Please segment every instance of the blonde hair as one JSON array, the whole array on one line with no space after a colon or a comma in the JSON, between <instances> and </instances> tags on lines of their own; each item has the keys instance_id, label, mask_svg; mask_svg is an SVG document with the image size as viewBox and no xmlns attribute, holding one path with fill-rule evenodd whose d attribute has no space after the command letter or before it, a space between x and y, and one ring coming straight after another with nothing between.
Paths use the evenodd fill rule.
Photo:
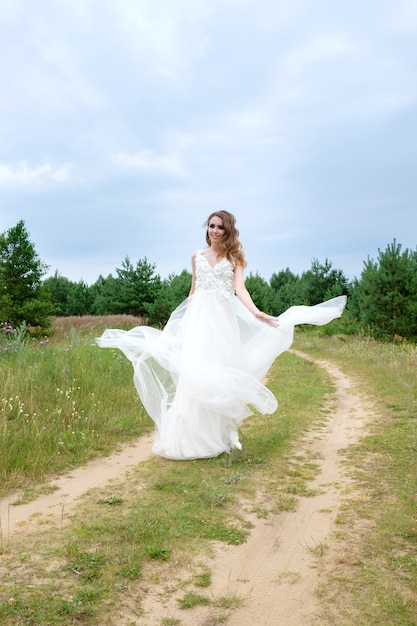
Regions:
<instances>
[{"instance_id":1,"label":"blonde hair","mask_svg":"<svg viewBox=\"0 0 417 626\"><path fill-rule=\"evenodd\" d=\"M219 256L224 256L234 265L239 265L246 266L246 262L241 243L239 240L239 232L236 226L236 219L230 212L221 210L210 214L205 225L207 229L206 232L206 242L210 247L210 241L208 233L208 227L211 219L216 216L222 219L225 233L219 244Z\"/></svg>"}]
</instances>

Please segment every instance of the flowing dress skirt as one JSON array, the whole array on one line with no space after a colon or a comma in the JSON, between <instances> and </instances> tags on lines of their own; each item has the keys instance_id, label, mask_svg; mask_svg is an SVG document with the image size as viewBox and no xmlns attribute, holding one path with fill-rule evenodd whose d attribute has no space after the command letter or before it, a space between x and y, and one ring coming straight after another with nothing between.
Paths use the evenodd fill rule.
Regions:
<instances>
[{"instance_id":1,"label":"flowing dress skirt","mask_svg":"<svg viewBox=\"0 0 417 626\"><path fill-rule=\"evenodd\" d=\"M191 459L217 456L231 448L236 440L238 427L253 411L252 407L264 414L271 414L277 409L277 399L261 381L278 355L287 350L293 342L294 326L298 324L325 324L341 315L347 299L341 296L314 306L293 306L278 317L279 326L275 328L255 318L234 294L230 299L217 294L199 291L184 301L173 313L163 331L147 326L140 326L127 331L108 328L97 341L99 346L120 349L132 363L134 371L134 383L144 406L156 426L156 436L153 448L155 453L170 459Z\"/></svg>"}]
</instances>

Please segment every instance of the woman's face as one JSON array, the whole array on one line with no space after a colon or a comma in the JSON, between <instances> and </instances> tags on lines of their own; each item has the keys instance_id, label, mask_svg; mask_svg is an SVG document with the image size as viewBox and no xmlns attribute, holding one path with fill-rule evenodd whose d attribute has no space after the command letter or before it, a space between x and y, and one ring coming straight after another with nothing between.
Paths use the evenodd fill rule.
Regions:
<instances>
[{"instance_id":1,"label":"woman's face","mask_svg":"<svg viewBox=\"0 0 417 626\"><path fill-rule=\"evenodd\" d=\"M220 241L224 237L225 233L225 229L223 223L223 219L217 216L213 216L209 221L208 228L208 234L211 246L214 242L214 244Z\"/></svg>"}]
</instances>

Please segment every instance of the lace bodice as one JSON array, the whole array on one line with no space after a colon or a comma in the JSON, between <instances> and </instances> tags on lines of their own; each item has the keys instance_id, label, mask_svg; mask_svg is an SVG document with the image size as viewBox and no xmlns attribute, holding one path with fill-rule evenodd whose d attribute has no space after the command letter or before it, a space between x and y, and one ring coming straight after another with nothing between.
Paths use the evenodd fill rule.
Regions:
<instances>
[{"instance_id":1,"label":"lace bodice","mask_svg":"<svg viewBox=\"0 0 417 626\"><path fill-rule=\"evenodd\" d=\"M199 250L196 255L195 264L196 262L196 285L195 292L201 292L212 293L220 295L226 298L230 298L234 293L234 269L232 263L226 258L222 259L212 267L202 251L204 250Z\"/></svg>"}]
</instances>

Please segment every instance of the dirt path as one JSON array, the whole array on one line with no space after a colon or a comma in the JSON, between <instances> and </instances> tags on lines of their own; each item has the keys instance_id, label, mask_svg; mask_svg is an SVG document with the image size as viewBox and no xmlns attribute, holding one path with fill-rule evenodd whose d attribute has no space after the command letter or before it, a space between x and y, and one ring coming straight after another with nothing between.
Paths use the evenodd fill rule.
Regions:
<instances>
[{"instance_id":1,"label":"dirt path","mask_svg":"<svg viewBox=\"0 0 417 626\"><path fill-rule=\"evenodd\" d=\"M12 504L22 496L19 492L0 500L0 518L3 541L13 534L19 532L24 532L44 523L61 524L66 523L69 514L77 504L77 499L91 489L103 487L113 480L119 480L130 469L149 458L152 453L151 449L153 436L143 437L134 444L126 446L107 457L94 460L85 466L75 469L52 483L53 492L43 495L28 503L16 506Z\"/></svg>"},{"instance_id":2,"label":"dirt path","mask_svg":"<svg viewBox=\"0 0 417 626\"><path fill-rule=\"evenodd\" d=\"M300 498L296 510L268 516L266 520L249 516L254 525L247 543L237 546L218 545L215 557L207 564L213 575L210 593L213 598L234 597L244 598L244 605L234 611L227 620L227 626L309 626L320 624L315 617L320 606L316 591L326 569L330 569L334 560L338 558L337 547L332 538L336 518L344 491L350 482L342 463L344 450L359 439L367 422L373 417L372 412L355 391L353 383L336 367L327 361L314 361L326 370L332 378L336 390L329 401L329 417L327 425L320 430L311 431L297 449L297 456L305 451L312 453L319 468L318 477L308 485L319 495ZM156 589L155 594L148 595L143 604L147 616L136 623L140 626L159 626L163 617L177 619L181 626L210 626L221 623L216 618L223 612L212 607L193 610L191 616L179 610L174 596L161 607L161 596ZM293 351L303 358L311 360L306 354Z\"/></svg>"},{"instance_id":3,"label":"dirt path","mask_svg":"<svg viewBox=\"0 0 417 626\"><path fill-rule=\"evenodd\" d=\"M258 522L247 543L237 548L232 547L219 552L213 571L219 573L212 592L223 595L233 593L247 598L245 606L234 612L227 626L306 626L314 623L314 616L318 608L317 588L321 580L320 557L326 552L327 567L337 555L331 553L332 532L343 492L349 481L341 463L344 450L359 439L370 416L361 399L356 395L351 381L333 365L324 361L314 361L325 368L331 376L336 387L335 393L330 402L331 412L327 426L320 432L314 431L307 436L297 453L306 448L322 459L318 461L320 470L316 479L310 483L310 488L318 490L318 495L301 498L295 511L279 514Z\"/></svg>"},{"instance_id":4,"label":"dirt path","mask_svg":"<svg viewBox=\"0 0 417 626\"><path fill-rule=\"evenodd\" d=\"M320 582L321 568L317 567L317 556L326 550L326 559L331 561L331 536L343 491L349 480L342 466L343 450L358 440L366 423L371 416L349 379L333 365L325 361L314 361L327 370L337 388L329 404L331 410L327 425L320 430L314 430L301 442L299 452L307 450L315 455L320 469L317 477L309 486L318 491L314 497L301 497L296 510L268 516L266 520L252 519L254 527L247 542L239 546L218 547L215 555L209 564L213 579L210 591L214 598L234 595L244 598L244 606L233 611L227 622L228 626L308 626L313 623L318 604L316 589ZM91 488L104 486L113 480L120 480L124 473L151 456L152 437L147 437L107 458L96 460L84 467L73 471L67 477L54 481L55 491L25 505L11 506L15 496L0 502L2 540L16 533L23 533L40 523L64 524L67 515L76 505L79 497ZM183 626L206 626L217 623L218 608L204 607L188 612L180 611L174 598L161 606L159 592L150 590L142 605L147 617L136 622L140 626L159 626L164 617L177 618ZM300 353L296 353L304 358L310 358Z\"/></svg>"}]
</instances>

